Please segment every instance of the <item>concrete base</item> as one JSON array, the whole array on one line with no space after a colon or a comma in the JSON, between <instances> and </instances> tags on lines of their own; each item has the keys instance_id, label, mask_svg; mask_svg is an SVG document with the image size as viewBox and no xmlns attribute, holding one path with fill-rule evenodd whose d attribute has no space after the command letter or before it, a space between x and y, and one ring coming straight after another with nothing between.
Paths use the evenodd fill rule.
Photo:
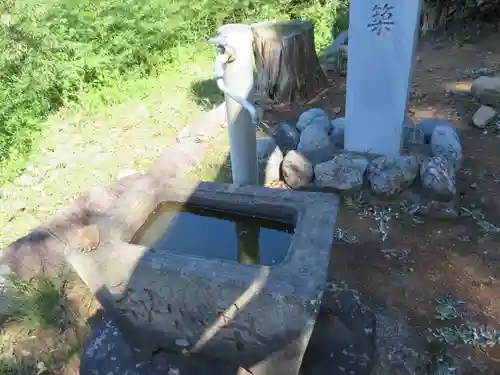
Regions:
<instances>
[{"instance_id":1,"label":"concrete base","mask_svg":"<svg viewBox=\"0 0 500 375\"><path fill-rule=\"evenodd\" d=\"M67 258L129 341L149 352L164 350L201 354L221 358L250 370L254 374L288 375L297 373L315 323L326 278L338 206L337 196L253 187L236 188L232 185L213 183L190 183L175 180L163 181L146 175L139 177L105 214L92 225L99 231L87 248L69 250ZM288 254L281 264L274 266L243 265L232 262L199 258L131 245L131 239L150 214L162 202L187 203L286 222L296 227Z\"/></svg>"}]
</instances>

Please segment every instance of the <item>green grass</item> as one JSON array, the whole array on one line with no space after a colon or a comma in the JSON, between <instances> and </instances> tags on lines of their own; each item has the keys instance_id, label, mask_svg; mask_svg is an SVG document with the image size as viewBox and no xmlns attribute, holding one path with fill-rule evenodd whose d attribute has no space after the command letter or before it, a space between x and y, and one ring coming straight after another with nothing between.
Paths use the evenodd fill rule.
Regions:
<instances>
[{"instance_id":1,"label":"green grass","mask_svg":"<svg viewBox=\"0 0 500 375\"><path fill-rule=\"evenodd\" d=\"M216 98L210 96L203 99L193 93L193 85L205 82L211 78L213 57L213 49L200 50L195 58L186 58L181 66L167 68L156 76L127 81L120 86L106 88L99 91L86 93L81 96L81 104L64 108L43 123L44 135L38 141L22 175L18 178L4 185L0 191L7 198L0 205L0 248L9 244L42 222L49 220L56 212L93 186L105 186L115 181L121 171L132 170L143 172L169 147L178 131L201 114ZM103 105L101 97L110 98L107 105Z\"/></svg>"},{"instance_id":2,"label":"green grass","mask_svg":"<svg viewBox=\"0 0 500 375\"><path fill-rule=\"evenodd\" d=\"M266 1L262 0L237 2L226 0L204 0L200 2L165 0L2 0L0 4L0 99L2 103L0 110L0 183L13 179L23 166L36 141L44 131L44 119L62 108L82 107L97 114L105 107L128 100L142 90L134 83L160 77L168 71L179 67L199 51L198 44L214 34L217 27L224 23L270 19L306 18L315 22L317 47L322 48L329 43L333 19L339 19L336 28L344 27L345 0L280 0Z\"/></svg>"},{"instance_id":3,"label":"green grass","mask_svg":"<svg viewBox=\"0 0 500 375\"><path fill-rule=\"evenodd\" d=\"M49 279L44 278L42 279L32 279L27 281L15 279L12 280L12 286L15 292L17 299L17 312L15 318L21 320L34 327L47 328L51 328L58 327L63 319L63 292L60 285Z\"/></svg>"},{"instance_id":4,"label":"green grass","mask_svg":"<svg viewBox=\"0 0 500 375\"><path fill-rule=\"evenodd\" d=\"M187 173L185 178L194 181L209 181L224 182L228 183L232 181L232 176L229 158L229 140L227 130L222 130L219 134L208 146L204 154L203 160L203 164L197 168Z\"/></svg>"}]
</instances>

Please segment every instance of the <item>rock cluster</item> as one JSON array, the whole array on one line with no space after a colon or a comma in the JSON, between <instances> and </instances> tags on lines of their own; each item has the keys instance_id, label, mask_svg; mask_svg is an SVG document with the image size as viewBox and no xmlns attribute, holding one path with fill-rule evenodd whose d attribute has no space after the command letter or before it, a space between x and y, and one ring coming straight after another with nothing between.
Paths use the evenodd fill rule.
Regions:
<instances>
[{"instance_id":1,"label":"rock cluster","mask_svg":"<svg viewBox=\"0 0 500 375\"><path fill-rule=\"evenodd\" d=\"M325 110L314 108L302 113L295 126L287 123L278 124L273 130L271 138L259 140L262 144L258 149L260 163L266 162L265 171L267 181L283 180L290 188L298 189L311 187L342 192L358 189L369 188L372 194L384 198L390 198L396 196L416 183L427 197L445 202L453 199L457 193L455 176L462 163L462 147L454 125L449 121L442 119L428 119L415 126L409 118L405 119L402 135L402 142L407 145L418 145L428 148L429 155L416 155L385 156L361 154L343 150L346 121L344 117L331 120Z\"/></svg>"},{"instance_id":2,"label":"rock cluster","mask_svg":"<svg viewBox=\"0 0 500 375\"><path fill-rule=\"evenodd\" d=\"M471 92L476 99L481 105L481 106L472 117L471 121L473 126L478 128L483 129L494 122L499 120L498 116L498 112L500 109L500 76L481 76L473 81L471 88Z\"/></svg>"}]
</instances>

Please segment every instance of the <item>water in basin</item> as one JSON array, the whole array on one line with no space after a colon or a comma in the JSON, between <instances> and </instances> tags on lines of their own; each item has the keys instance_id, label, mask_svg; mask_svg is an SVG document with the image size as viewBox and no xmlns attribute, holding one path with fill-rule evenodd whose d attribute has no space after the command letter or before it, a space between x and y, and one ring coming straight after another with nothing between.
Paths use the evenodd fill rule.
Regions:
<instances>
[{"instance_id":1,"label":"water in basin","mask_svg":"<svg viewBox=\"0 0 500 375\"><path fill-rule=\"evenodd\" d=\"M135 244L153 248L157 251L163 250L208 258L229 260L247 264L275 265L282 262L288 251L293 233L293 226L275 221L194 206L183 206L179 204L164 203L159 205L135 235L131 242Z\"/></svg>"}]
</instances>

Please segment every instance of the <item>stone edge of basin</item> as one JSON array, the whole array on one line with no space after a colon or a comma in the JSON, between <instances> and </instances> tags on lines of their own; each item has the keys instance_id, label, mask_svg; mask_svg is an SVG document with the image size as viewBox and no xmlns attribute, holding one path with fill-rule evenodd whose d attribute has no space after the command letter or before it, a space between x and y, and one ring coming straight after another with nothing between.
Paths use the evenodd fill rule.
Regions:
<instances>
[{"instance_id":1,"label":"stone edge of basin","mask_svg":"<svg viewBox=\"0 0 500 375\"><path fill-rule=\"evenodd\" d=\"M25 236L18 239L8 246L0 251L0 278L11 274L21 278L40 277L56 277L73 272L65 260L68 249L72 247L78 247L78 243L82 240L81 231L85 228L91 226L93 222L112 206L115 200L122 196L131 184L140 174L135 174L124 178L107 187L94 187L89 190L86 195L82 195L70 204L57 212L52 219L38 226Z\"/></svg>"},{"instance_id":2,"label":"stone edge of basin","mask_svg":"<svg viewBox=\"0 0 500 375\"><path fill-rule=\"evenodd\" d=\"M310 298L314 294L319 304L326 279L339 204L337 195L262 188L251 186L239 187L229 184L210 182L197 183L180 180L161 180L146 174L135 180L96 223L99 233L99 245L90 251L73 251L68 257L73 267L94 292L106 284L110 287L123 281L106 266L115 260L122 264L116 270L127 270L132 275L134 266L145 261L152 270L178 271L187 277L217 278L218 282L249 286L264 273L268 273L268 292ZM283 262L274 266L244 265L235 262L204 258L165 252L159 253L143 247L130 244L131 239L153 211L162 202L197 204L209 208L225 209L238 213L273 219L279 218L297 226L288 253ZM103 280L104 273L109 275L109 280Z\"/></svg>"}]
</instances>

